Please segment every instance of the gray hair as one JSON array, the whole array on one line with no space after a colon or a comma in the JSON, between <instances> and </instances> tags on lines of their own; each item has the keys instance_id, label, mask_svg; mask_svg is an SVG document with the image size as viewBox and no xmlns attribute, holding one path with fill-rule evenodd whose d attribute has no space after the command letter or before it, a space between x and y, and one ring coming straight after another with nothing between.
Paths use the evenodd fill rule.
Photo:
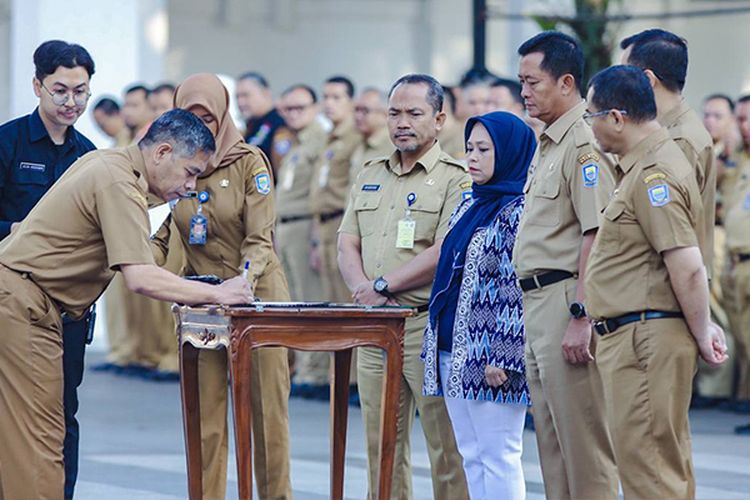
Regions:
<instances>
[{"instance_id":1,"label":"gray hair","mask_svg":"<svg viewBox=\"0 0 750 500\"><path fill-rule=\"evenodd\" d=\"M399 78L392 86L388 94L389 100L397 87L403 84L419 84L426 85L428 88L426 99L428 103L433 109L434 113L438 113L442 110L444 98L444 92L440 83L432 76L425 74L408 74Z\"/></svg>"},{"instance_id":2,"label":"gray hair","mask_svg":"<svg viewBox=\"0 0 750 500\"><path fill-rule=\"evenodd\" d=\"M215 141L211 132L199 118L191 112L181 109L173 109L163 114L152 123L144 137L138 143L140 147L146 147L162 143L168 143L173 146L174 152L178 156L191 158L200 152L210 155L214 153L216 149Z\"/></svg>"}]
</instances>

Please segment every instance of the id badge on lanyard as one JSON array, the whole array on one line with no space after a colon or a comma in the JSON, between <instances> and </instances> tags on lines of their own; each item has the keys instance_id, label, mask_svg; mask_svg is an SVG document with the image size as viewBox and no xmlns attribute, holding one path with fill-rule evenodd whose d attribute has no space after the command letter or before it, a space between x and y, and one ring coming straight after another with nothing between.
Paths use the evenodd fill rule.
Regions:
<instances>
[{"instance_id":1,"label":"id badge on lanyard","mask_svg":"<svg viewBox=\"0 0 750 500\"><path fill-rule=\"evenodd\" d=\"M407 206L404 218L398 221L396 243L396 248L405 249L413 249L414 245L416 223L411 216L411 211L410 207L415 203L417 197L415 193L413 191L407 195Z\"/></svg>"},{"instance_id":2,"label":"id badge on lanyard","mask_svg":"<svg viewBox=\"0 0 750 500\"><path fill-rule=\"evenodd\" d=\"M189 245L205 245L207 241L208 219L202 212L202 205L208 201L210 197L208 191L202 191L198 196L198 204L197 213L192 216L190 222Z\"/></svg>"}]
</instances>

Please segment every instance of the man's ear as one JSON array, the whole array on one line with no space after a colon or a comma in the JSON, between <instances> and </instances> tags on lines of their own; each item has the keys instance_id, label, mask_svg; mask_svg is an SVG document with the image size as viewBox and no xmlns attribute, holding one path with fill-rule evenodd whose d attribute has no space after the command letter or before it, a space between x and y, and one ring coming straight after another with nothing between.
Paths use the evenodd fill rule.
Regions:
<instances>
[{"instance_id":1,"label":"man's ear","mask_svg":"<svg viewBox=\"0 0 750 500\"><path fill-rule=\"evenodd\" d=\"M652 89L655 88L659 80L658 78L652 70L648 69L643 69L644 73L649 80Z\"/></svg>"},{"instance_id":2,"label":"man's ear","mask_svg":"<svg viewBox=\"0 0 750 500\"><path fill-rule=\"evenodd\" d=\"M614 121L614 125L617 132L622 132L625 126L625 117L620 110L614 109L610 113Z\"/></svg>"},{"instance_id":3,"label":"man's ear","mask_svg":"<svg viewBox=\"0 0 750 500\"><path fill-rule=\"evenodd\" d=\"M442 111L438 113L437 114L435 118L436 122L436 128L438 132L442 129L445 123L447 116L445 112Z\"/></svg>"},{"instance_id":4,"label":"man's ear","mask_svg":"<svg viewBox=\"0 0 750 500\"><path fill-rule=\"evenodd\" d=\"M41 97L41 93L42 89L41 87L41 83L36 77L32 77L32 85L35 96L39 98Z\"/></svg>"},{"instance_id":5,"label":"man's ear","mask_svg":"<svg viewBox=\"0 0 750 500\"><path fill-rule=\"evenodd\" d=\"M563 95L567 97L568 96L575 92L578 92L576 85L575 78L570 73L562 75L557 82L561 85L561 90Z\"/></svg>"},{"instance_id":6,"label":"man's ear","mask_svg":"<svg viewBox=\"0 0 750 500\"><path fill-rule=\"evenodd\" d=\"M154 147L153 151L153 155L154 163L158 164L165 159L167 155L169 155L173 152L174 148L171 144L167 142L163 142Z\"/></svg>"}]
</instances>

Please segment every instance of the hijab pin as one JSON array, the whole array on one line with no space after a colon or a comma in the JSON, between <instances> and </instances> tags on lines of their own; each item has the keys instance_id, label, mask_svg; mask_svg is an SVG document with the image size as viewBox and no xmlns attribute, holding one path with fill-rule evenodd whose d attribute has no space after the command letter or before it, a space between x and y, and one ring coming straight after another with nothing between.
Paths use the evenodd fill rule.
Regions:
<instances>
[{"instance_id":1,"label":"hijab pin","mask_svg":"<svg viewBox=\"0 0 750 500\"><path fill-rule=\"evenodd\" d=\"M227 188L229 185L229 180L225 178L223 179L221 179L219 184L221 188Z\"/></svg>"}]
</instances>

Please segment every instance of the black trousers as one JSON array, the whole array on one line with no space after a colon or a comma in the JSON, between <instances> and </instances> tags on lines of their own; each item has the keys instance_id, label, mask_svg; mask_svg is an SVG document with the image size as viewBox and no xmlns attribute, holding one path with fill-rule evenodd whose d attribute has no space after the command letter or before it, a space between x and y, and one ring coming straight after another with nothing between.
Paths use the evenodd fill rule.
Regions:
<instances>
[{"instance_id":1,"label":"black trousers","mask_svg":"<svg viewBox=\"0 0 750 500\"><path fill-rule=\"evenodd\" d=\"M77 390L82 381L84 368L84 355L88 329L89 313L83 319L76 321L66 320L63 324L63 365L64 387L63 397L66 433L65 433L63 454L64 458L65 482L65 500L72 499L78 472L79 436L79 424L76 418L79 404Z\"/></svg>"}]
</instances>

